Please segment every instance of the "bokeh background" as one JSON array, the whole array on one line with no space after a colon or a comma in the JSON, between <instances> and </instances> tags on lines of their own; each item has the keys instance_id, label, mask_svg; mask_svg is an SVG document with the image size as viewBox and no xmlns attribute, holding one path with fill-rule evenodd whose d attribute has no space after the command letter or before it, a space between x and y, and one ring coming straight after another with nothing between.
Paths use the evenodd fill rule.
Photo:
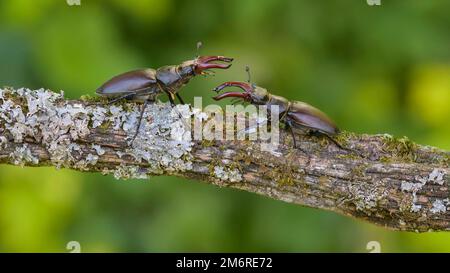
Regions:
<instances>
[{"instance_id":1,"label":"bokeh background","mask_svg":"<svg viewBox=\"0 0 450 273\"><path fill-rule=\"evenodd\" d=\"M381 1L381 6L369 6L366 1L258 0L185 1L165 0L127 0L81 1L81 6L69 6L65 0L1 0L0 5L0 85L35 88L45 87L57 91L63 89L68 97L77 98L84 94L92 94L101 83L116 74L141 67L157 67L167 64L176 64L196 56L196 42L202 41L204 46L199 53L236 57L232 70L218 72L215 77L194 79L182 92L184 99L192 103L194 96L203 96L204 104L211 103L211 88L225 80L246 80L244 65L250 64L254 81L283 96L308 102L324 110L344 129L363 133L388 133L398 136L406 135L416 142L450 150L450 1L442 0ZM155 177L145 181L140 180L118 181L109 176L48 168L24 168L1 165L0 170L0 252L7 252L66 252L66 243L74 240L80 242L83 252L253 251L298 252L366 252L366 242L374 240L381 242L381 250L387 252L450 252L450 233L419 234L394 232L329 212L292 205L236 190L222 189L196 182L170 177Z\"/></svg>"}]
</instances>

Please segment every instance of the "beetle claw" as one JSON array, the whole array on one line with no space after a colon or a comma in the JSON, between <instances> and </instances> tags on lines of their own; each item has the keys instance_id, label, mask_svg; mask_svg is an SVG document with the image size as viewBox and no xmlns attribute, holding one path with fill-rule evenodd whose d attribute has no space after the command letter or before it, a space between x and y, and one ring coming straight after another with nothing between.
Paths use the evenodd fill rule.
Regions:
<instances>
[{"instance_id":1,"label":"beetle claw","mask_svg":"<svg viewBox=\"0 0 450 273\"><path fill-rule=\"evenodd\" d=\"M197 58L197 61L200 63L209 63L213 61L220 61L224 62L229 63L233 61L233 58L222 56L201 56Z\"/></svg>"},{"instance_id":2,"label":"beetle claw","mask_svg":"<svg viewBox=\"0 0 450 273\"><path fill-rule=\"evenodd\" d=\"M220 100L224 98L230 97L237 98L241 98L245 100L247 100L249 98L249 94L244 92L227 92L223 93L213 97L214 100Z\"/></svg>"},{"instance_id":3,"label":"beetle claw","mask_svg":"<svg viewBox=\"0 0 450 273\"><path fill-rule=\"evenodd\" d=\"M235 82L229 81L231 82L226 82L214 88L213 91L217 92L217 93L227 87L236 87L241 88L244 92L249 93L253 92L253 88L249 83L241 82Z\"/></svg>"},{"instance_id":4,"label":"beetle claw","mask_svg":"<svg viewBox=\"0 0 450 273\"><path fill-rule=\"evenodd\" d=\"M197 64L195 69L197 74L206 74L206 70L211 69L217 68L218 69L228 69L231 65L232 60L233 62L233 58L226 57L222 56L201 56L196 59L196 64ZM217 63L217 61L221 62L223 63Z\"/></svg>"}]
</instances>

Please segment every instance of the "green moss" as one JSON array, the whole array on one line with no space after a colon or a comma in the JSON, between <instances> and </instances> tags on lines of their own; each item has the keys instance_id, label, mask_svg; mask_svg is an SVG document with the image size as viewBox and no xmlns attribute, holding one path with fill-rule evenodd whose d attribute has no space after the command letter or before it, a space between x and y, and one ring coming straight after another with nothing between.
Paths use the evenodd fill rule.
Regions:
<instances>
[{"instance_id":1,"label":"green moss","mask_svg":"<svg viewBox=\"0 0 450 273\"><path fill-rule=\"evenodd\" d=\"M106 132L111 125L112 125L112 121L108 120L107 120L103 122L98 128L104 132Z\"/></svg>"},{"instance_id":2,"label":"green moss","mask_svg":"<svg viewBox=\"0 0 450 273\"><path fill-rule=\"evenodd\" d=\"M278 180L277 181L278 185L283 186L290 186L294 185L294 183L292 177L288 176L284 176Z\"/></svg>"},{"instance_id":3,"label":"green moss","mask_svg":"<svg viewBox=\"0 0 450 273\"><path fill-rule=\"evenodd\" d=\"M335 157L343 159L349 159L353 160L355 159L359 159L359 158L356 154L352 153L348 153L350 154L340 154Z\"/></svg>"},{"instance_id":4,"label":"green moss","mask_svg":"<svg viewBox=\"0 0 450 273\"><path fill-rule=\"evenodd\" d=\"M340 133L332 137L338 142L338 143L345 147L346 146L348 145L349 140L357 137L357 135L355 133L346 131L341 131Z\"/></svg>"},{"instance_id":5,"label":"green moss","mask_svg":"<svg viewBox=\"0 0 450 273\"><path fill-rule=\"evenodd\" d=\"M243 164L247 165L247 166L251 164L253 160L251 156L250 156L245 152L241 150L240 152L235 155L233 159L235 162L239 162L240 164L244 163Z\"/></svg>"},{"instance_id":6,"label":"green moss","mask_svg":"<svg viewBox=\"0 0 450 273\"><path fill-rule=\"evenodd\" d=\"M320 139L319 143L321 147L327 147L329 144L329 140L325 137L324 137Z\"/></svg>"},{"instance_id":7,"label":"green moss","mask_svg":"<svg viewBox=\"0 0 450 273\"><path fill-rule=\"evenodd\" d=\"M240 171L242 174L243 170L243 167L240 161L234 161L228 166L230 170L231 169L236 169Z\"/></svg>"},{"instance_id":8,"label":"green moss","mask_svg":"<svg viewBox=\"0 0 450 273\"><path fill-rule=\"evenodd\" d=\"M214 168L217 166L221 166L222 164L221 160L217 158L212 158L212 159L208 166L209 176L212 177L216 177Z\"/></svg>"},{"instance_id":9,"label":"green moss","mask_svg":"<svg viewBox=\"0 0 450 273\"><path fill-rule=\"evenodd\" d=\"M267 176L273 180L277 182L280 187L286 186L290 186L294 185L294 179L292 175L292 170L288 170L290 169L286 167L284 168L272 168L267 172Z\"/></svg>"},{"instance_id":10,"label":"green moss","mask_svg":"<svg viewBox=\"0 0 450 273\"><path fill-rule=\"evenodd\" d=\"M418 145L413 142L407 137L405 136L401 138L396 138L391 136L387 136L383 136L384 144L383 149L394 157L407 161L414 162L417 158L416 150Z\"/></svg>"},{"instance_id":11,"label":"green moss","mask_svg":"<svg viewBox=\"0 0 450 273\"><path fill-rule=\"evenodd\" d=\"M325 176L320 176L318 180L320 186L324 186L328 184L329 182L328 178Z\"/></svg>"},{"instance_id":12,"label":"green moss","mask_svg":"<svg viewBox=\"0 0 450 273\"><path fill-rule=\"evenodd\" d=\"M224 151L226 150L226 146L225 145L222 145L218 146L218 149L223 152Z\"/></svg>"},{"instance_id":13,"label":"green moss","mask_svg":"<svg viewBox=\"0 0 450 273\"><path fill-rule=\"evenodd\" d=\"M352 170L351 172L353 176L364 176L366 168L367 168L367 165L365 164L360 164L362 165L355 166Z\"/></svg>"},{"instance_id":14,"label":"green moss","mask_svg":"<svg viewBox=\"0 0 450 273\"><path fill-rule=\"evenodd\" d=\"M12 93L14 90L14 88L7 86L5 86L1 89L3 89L3 96L5 99L9 99L13 96Z\"/></svg>"},{"instance_id":15,"label":"green moss","mask_svg":"<svg viewBox=\"0 0 450 273\"><path fill-rule=\"evenodd\" d=\"M134 106L137 104L133 103L130 103L130 101L123 99L125 100L123 100L119 102L122 106L124 110L124 111L128 112L132 112L134 110Z\"/></svg>"},{"instance_id":16,"label":"green moss","mask_svg":"<svg viewBox=\"0 0 450 273\"><path fill-rule=\"evenodd\" d=\"M88 114L89 118L88 119L88 127L91 128L93 127L93 124L94 122L92 118L94 116L92 114Z\"/></svg>"},{"instance_id":17,"label":"green moss","mask_svg":"<svg viewBox=\"0 0 450 273\"><path fill-rule=\"evenodd\" d=\"M20 106L24 114L28 113L28 103L25 97L20 96L16 93L13 94L13 89L10 87L5 87L3 95L4 99L10 100L15 104Z\"/></svg>"},{"instance_id":18,"label":"green moss","mask_svg":"<svg viewBox=\"0 0 450 273\"><path fill-rule=\"evenodd\" d=\"M214 142L215 143L213 140L209 140L203 139L201 142L201 146L204 147L210 147L214 146Z\"/></svg>"},{"instance_id":19,"label":"green moss","mask_svg":"<svg viewBox=\"0 0 450 273\"><path fill-rule=\"evenodd\" d=\"M184 154L181 156L181 160L183 160L185 162L191 161L192 159L191 155L189 154Z\"/></svg>"},{"instance_id":20,"label":"green moss","mask_svg":"<svg viewBox=\"0 0 450 273\"><path fill-rule=\"evenodd\" d=\"M100 105L106 106L109 103L110 99L104 96L92 96L88 94L86 95L82 95L80 98L81 101L87 103L96 103ZM128 106L129 110L132 110L131 105L127 99L123 99L113 103L116 105L122 105L125 110Z\"/></svg>"},{"instance_id":21,"label":"green moss","mask_svg":"<svg viewBox=\"0 0 450 273\"><path fill-rule=\"evenodd\" d=\"M392 159L389 157L385 156L381 156L379 159L380 162L384 163L388 163L392 162Z\"/></svg>"},{"instance_id":22,"label":"green moss","mask_svg":"<svg viewBox=\"0 0 450 273\"><path fill-rule=\"evenodd\" d=\"M100 102L105 101L106 103L106 99L105 97L97 96L86 95L82 95L80 98L81 101L86 102Z\"/></svg>"},{"instance_id":23,"label":"green moss","mask_svg":"<svg viewBox=\"0 0 450 273\"><path fill-rule=\"evenodd\" d=\"M450 153L447 153L443 155L442 159L442 163L447 165L447 168L450 163Z\"/></svg>"},{"instance_id":24,"label":"green moss","mask_svg":"<svg viewBox=\"0 0 450 273\"><path fill-rule=\"evenodd\" d=\"M215 175L214 169L215 165L212 163L211 162L208 166L209 177L214 177Z\"/></svg>"}]
</instances>

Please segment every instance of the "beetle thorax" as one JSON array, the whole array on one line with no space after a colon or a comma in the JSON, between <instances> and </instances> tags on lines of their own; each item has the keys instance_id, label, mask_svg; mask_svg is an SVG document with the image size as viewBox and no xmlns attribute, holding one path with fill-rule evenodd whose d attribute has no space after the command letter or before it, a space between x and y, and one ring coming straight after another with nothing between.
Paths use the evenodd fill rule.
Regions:
<instances>
[{"instance_id":1,"label":"beetle thorax","mask_svg":"<svg viewBox=\"0 0 450 273\"><path fill-rule=\"evenodd\" d=\"M156 77L158 81L164 89L169 90L177 90L185 84L193 77L192 68L188 66L178 65L180 66L165 66L158 69L156 73Z\"/></svg>"},{"instance_id":2,"label":"beetle thorax","mask_svg":"<svg viewBox=\"0 0 450 273\"><path fill-rule=\"evenodd\" d=\"M289 110L290 103L286 98L279 96L270 94L267 102L267 106L271 108L273 106L278 106L278 109L280 116L284 116L285 112Z\"/></svg>"}]
</instances>

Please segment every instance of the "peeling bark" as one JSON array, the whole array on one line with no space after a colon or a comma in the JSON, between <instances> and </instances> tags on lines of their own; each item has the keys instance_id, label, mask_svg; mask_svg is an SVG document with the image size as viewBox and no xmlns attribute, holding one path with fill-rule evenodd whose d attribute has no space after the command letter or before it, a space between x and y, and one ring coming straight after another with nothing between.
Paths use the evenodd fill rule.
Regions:
<instances>
[{"instance_id":1,"label":"peeling bark","mask_svg":"<svg viewBox=\"0 0 450 273\"><path fill-rule=\"evenodd\" d=\"M191 112L187 106L178 106L175 115L168 104L158 103L150 105L145 113L141 131L132 145L129 140L134 133L139 107L134 102L114 105L96 104L89 100L65 100L63 96L46 90L36 90L4 88L0 90L0 164L11 164L25 166L51 166L114 175L117 179L138 178L164 174L202 181L223 187L230 187L256 193L276 199L305 206L329 210L373 223L390 229L421 232L428 231L450 231L450 185L449 170L450 153L433 147L418 145L405 138L397 139L389 135L361 135L345 132L335 138L350 151L340 149L325 138L298 135L298 141L302 149L292 149L292 138L281 129L280 144L276 151L263 151L259 141L224 141L191 140L190 130L177 116L193 117L204 123L205 115L200 112Z\"/></svg>"}]
</instances>

